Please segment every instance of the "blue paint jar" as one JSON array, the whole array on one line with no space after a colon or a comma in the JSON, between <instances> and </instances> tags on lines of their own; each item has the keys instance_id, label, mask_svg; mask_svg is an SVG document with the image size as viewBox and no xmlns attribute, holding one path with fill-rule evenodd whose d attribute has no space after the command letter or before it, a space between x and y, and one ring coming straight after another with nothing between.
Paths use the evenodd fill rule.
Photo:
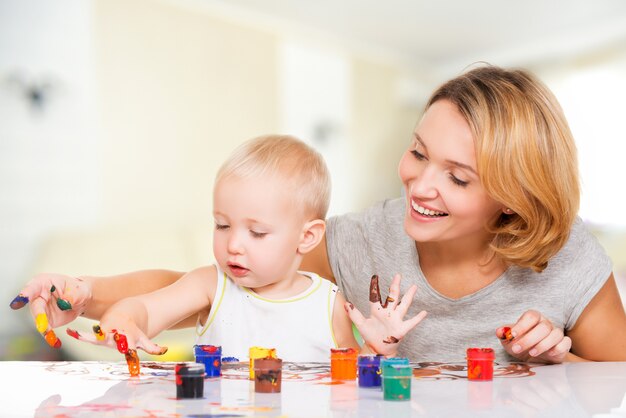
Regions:
<instances>
[{"instance_id":1,"label":"blue paint jar","mask_svg":"<svg viewBox=\"0 0 626 418\"><path fill-rule=\"evenodd\" d=\"M382 356L378 355L360 355L357 360L358 372L358 383L359 387L381 387L381 378L380 363Z\"/></svg>"},{"instance_id":2,"label":"blue paint jar","mask_svg":"<svg viewBox=\"0 0 626 418\"><path fill-rule=\"evenodd\" d=\"M219 377L221 374L221 346L205 345L194 345L194 351L196 363L201 363L205 365L206 377Z\"/></svg>"}]
</instances>

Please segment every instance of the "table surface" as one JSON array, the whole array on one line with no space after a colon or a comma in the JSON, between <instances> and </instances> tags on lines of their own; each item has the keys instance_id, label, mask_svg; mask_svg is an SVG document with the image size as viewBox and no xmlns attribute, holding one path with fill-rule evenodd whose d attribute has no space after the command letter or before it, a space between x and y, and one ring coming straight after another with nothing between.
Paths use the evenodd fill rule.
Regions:
<instances>
[{"instance_id":1,"label":"table surface","mask_svg":"<svg viewBox=\"0 0 626 418\"><path fill-rule=\"evenodd\" d=\"M0 362L0 371L5 381L0 397L0 416L81 417L93 416L128 417L214 416L219 417L255 416L279 417L456 417L467 416L494 417L589 417L595 414L607 414L621 408L626 417L626 363L572 363L548 366L519 363L496 364L493 382L468 382L465 363L415 363L410 401L383 401L381 389L359 388L356 382L331 382L328 363L284 363L282 392L277 394L254 393L254 383L248 380L247 363L224 364L222 378L205 379L204 399L180 400L175 399L174 363L158 362L142 362L141 376L130 378L125 362Z\"/></svg>"}]
</instances>

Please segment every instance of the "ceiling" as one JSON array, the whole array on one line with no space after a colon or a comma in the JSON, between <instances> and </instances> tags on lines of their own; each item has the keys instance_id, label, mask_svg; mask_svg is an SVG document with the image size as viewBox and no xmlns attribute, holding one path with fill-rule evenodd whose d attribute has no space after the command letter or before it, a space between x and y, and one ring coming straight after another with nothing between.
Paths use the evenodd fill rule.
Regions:
<instances>
[{"instance_id":1,"label":"ceiling","mask_svg":"<svg viewBox=\"0 0 626 418\"><path fill-rule=\"evenodd\" d=\"M399 60L423 71L455 73L474 61L487 61L501 65L522 65L574 57L605 49L626 48L626 0L526 0L522 1L500 0L238 0L199 0L204 4L229 15L287 33L312 34L338 45Z\"/></svg>"}]
</instances>

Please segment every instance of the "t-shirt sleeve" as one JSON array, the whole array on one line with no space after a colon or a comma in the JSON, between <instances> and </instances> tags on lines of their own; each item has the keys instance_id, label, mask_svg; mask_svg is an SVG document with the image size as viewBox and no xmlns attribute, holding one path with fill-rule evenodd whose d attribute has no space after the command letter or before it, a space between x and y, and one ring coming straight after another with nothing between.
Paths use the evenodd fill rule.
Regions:
<instances>
[{"instance_id":1,"label":"t-shirt sleeve","mask_svg":"<svg viewBox=\"0 0 626 418\"><path fill-rule=\"evenodd\" d=\"M365 215L362 213L351 213L330 218L327 222L326 237L327 251L330 265L338 285L340 289L346 293L345 286L345 277L353 277L352 268L362 263L362 259L366 253L366 247L368 239L367 229L364 221Z\"/></svg>"},{"instance_id":2,"label":"t-shirt sleeve","mask_svg":"<svg viewBox=\"0 0 626 418\"><path fill-rule=\"evenodd\" d=\"M570 315L565 325L566 330L572 329L585 308L606 282L612 271L612 262L604 249L593 234L589 231L579 217L573 226L571 235L563 251L566 256L560 259L561 267L566 270L566 275L570 277L565 293L565 306Z\"/></svg>"}]
</instances>

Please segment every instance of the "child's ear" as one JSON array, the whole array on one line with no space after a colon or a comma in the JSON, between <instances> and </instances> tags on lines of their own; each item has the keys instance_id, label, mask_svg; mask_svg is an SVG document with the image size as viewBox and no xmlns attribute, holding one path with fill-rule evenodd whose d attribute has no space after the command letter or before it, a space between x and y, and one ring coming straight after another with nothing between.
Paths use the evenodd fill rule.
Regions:
<instances>
[{"instance_id":1,"label":"child's ear","mask_svg":"<svg viewBox=\"0 0 626 418\"><path fill-rule=\"evenodd\" d=\"M300 243L297 250L299 254L305 254L309 252L315 248L320 242L324 236L325 230L325 221L320 219L316 219L305 223L303 228Z\"/></svg>"}]
</instances>

